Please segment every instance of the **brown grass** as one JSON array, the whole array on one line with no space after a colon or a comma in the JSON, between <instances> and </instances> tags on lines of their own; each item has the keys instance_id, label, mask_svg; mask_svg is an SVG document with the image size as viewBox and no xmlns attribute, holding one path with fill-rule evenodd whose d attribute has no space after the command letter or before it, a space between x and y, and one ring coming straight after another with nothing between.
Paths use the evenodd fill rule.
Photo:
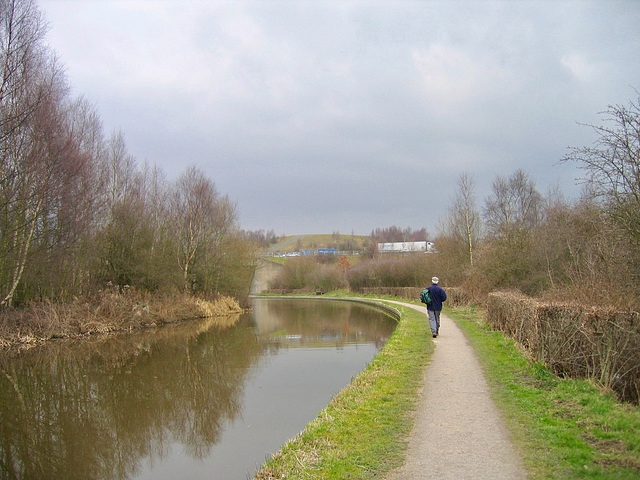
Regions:
<instances>
[{"instance_id":1,"label":"brown grass","mask_svg":"<svg viewBox=\"0 0 640 480\"><path fill-rule=\"evenodd\" d=\"M189 319L217 317L241 313L242 309L234 298L220 297L212 301L198 298L182 293L159 295L138 292L133 289L118 290L113 287L99 292L96 296L76 300L69 303L55 303L48 301L33 303L27 308L20 310L6 310L0 313L0 349L15 346L29 347L53 338L64 338L128 330L176 322Z\"/></svg>"}]
</instances>

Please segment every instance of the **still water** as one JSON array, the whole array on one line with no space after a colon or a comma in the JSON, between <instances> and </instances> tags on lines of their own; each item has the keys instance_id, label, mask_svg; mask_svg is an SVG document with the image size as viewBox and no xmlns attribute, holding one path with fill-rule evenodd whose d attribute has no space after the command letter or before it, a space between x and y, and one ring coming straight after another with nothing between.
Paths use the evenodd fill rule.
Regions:
<instances>
[{"instance_id":1,"label":"still water","mask_svg":"<svg viewBox=\"0 0 640 480\"><path fill-rule=\"evenodd\" d=\"M241 316L231 325L220 325L216 320L196 321L145 331L78 341L59 341L18 354L0 356L0 479L225 479L249 479L264 460L300 431L369 362L390 336L397 323L381 310L364 304L332 300L256 298L253 312Z\"/></svg>"}]
</instances>

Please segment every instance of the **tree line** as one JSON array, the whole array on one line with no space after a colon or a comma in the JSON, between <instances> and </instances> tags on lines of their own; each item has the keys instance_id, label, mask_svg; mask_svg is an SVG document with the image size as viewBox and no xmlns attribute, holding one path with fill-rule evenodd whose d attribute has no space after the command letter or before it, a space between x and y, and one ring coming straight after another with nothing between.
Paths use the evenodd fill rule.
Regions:
<instances>
[{"instance_id":1,"label":"tree line","mask_svg":"<svg viewBox=\"0 0 640 480\"><path fill-rule=\"evenodd\" d=\"M369 260L355 262L348 270L329 265L314 266L311 259L289 260L274 288L308 288L325 291L335 288L350 288L356 291L372 287L416 287L428 282L432 275L438 275L444 285L460 287L475 300L485 302L489 292L497 290L514 290L551 300L578 301L590 305L604 305L640 309L640 141L640 100L626 105L612 105L601 113L602 125L585 125L594 131L596 139L592 146L572 148L560 162L574 162L584 172L582 193L577 200L568 201L558 185L544 194L539 191L532 176L521 168L508 175L497 175L483 204L479 204L475 194L475 182L472 175L465 173L458 178L455 196L444 218L440 220L435 241L438 254L392 257L369 252ZM426 231L394 227L373 229L371 236L379 241L406 241L426 239Z\"/></svg>"},{"instance_id":2,"label":"tree line","mask_svg":"<svg viewBox=\"0 0 640 480\"><path fill-rule=\"evenodd\" d=\"M410 227L402 228L394 225L389 227L383 228L378 227L371 232L371 238L377 243L403 242L407 242L428 241L426 228L422 228L418 230L414 230Z\"/></svg>"},{"instance_id":3,"label":"tree line","mask_svg":"<svg viewBox=\"0 0 640 480\"><path fill-rule=\"evenodd\" d=\"M34 0L0 0L0 306L9 307L44 298L64 301L93 292L109 284L122 287L126 285L152 291L175 289L196 294L246 294L250 282L253 247L239 229L236 205L217 190L214 183L195 167L187 168L175 182L169 182L159 168L138 161L128 153L123 134L119 132L106 136L96 108L84 98L72 98L62 67L45 42L46 23Z\"/></svg>"},{"instance_id":4,"label":"tree line","mask_svg":"<svg viewBox=\"0 0 640 480\"><path fill-rule=\"evenodd\" d=\"M459 177L456 196L440 228L441 233L436 242L445 264L443 268L449 284L465 285L471 291L487 291L512 288L531 295L545 296L550 299L582 301L586 303L638 308L640 284L640 103L632 101L627 105L610 105L601 115L602 125L584 125L595 132L595 142L590 146L573 148L559 161L575 163L584 173L582 194L577 200L567 201L558 186L544 195L538 190L532 177L523 170L518 170L509 176L497 176L482 209L476 205L473 177L465 173Z\"/></svg>"}]
</instances>

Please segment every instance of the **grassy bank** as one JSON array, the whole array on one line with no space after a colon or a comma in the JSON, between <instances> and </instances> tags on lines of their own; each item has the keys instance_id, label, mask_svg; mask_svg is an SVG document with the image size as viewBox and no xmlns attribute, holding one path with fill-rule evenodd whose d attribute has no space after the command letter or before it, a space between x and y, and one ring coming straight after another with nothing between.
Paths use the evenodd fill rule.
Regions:
<instances>
[{"instance_id":1,"label":"grassy bank","mask_svg":"<svg viewBox=\"0 0 640 480\"><path fill-rule=\"evenodd\" d=\"M557 378L544 368L527 360L514 343L499 333L491 331L482 320L482 315L468 308L457 308L448 312L462 329L477 353L484 368L496 402L503 412L514 439L521 452L531 479L623 479L640 478L640 408L618 402L612 393L602 391L588 381Z\"/></svg>"},{"instance_id":2,"label":"grassy bank","mask_svg":"<svg viewBox=\"0 0 640 480\"><path fill-rule=\"evenodd\" d=\"M367 479L379 476L401 464L403 452L406 446L405 439L411 428L410 413L414 407L424 368L433 349L424 315L411 309L401 308L402 317L398 326L386 345L366 368L341 392L332 401L304 431L284 446L280 452L267 462L256 475L256 479Z\"/></svg>"},{"instance_id":3,"label":"grassy bank","mask_svg":"<svg viewBox=\"0 0 640 480\"><path fill-rule=\"evenodd\" d=\"M66 303L34 302L27 307L19 310L6 310L0 312L0 348L27 347L39 344L53 338L66 338L128 330L176 322L180 320L228 315L243 312L235 299L227 297L220 297L212 301L203 300L187 294L177 293L161 295L138 292L133 289L122 291L114 288L104 290L92 297L87 297Z\"/></svg>"}]
</instances>

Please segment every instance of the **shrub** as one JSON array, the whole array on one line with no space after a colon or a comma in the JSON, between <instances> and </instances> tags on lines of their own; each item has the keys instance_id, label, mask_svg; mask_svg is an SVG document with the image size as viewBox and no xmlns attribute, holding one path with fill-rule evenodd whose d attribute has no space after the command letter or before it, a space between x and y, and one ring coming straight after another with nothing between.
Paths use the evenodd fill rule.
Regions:
<instances>
[{"instance_id":1,"label":"shrub","mask_svg":"<svg viewBox=\"0 0 640 480\"><path fill-rule=\"evenodd\" d=\"M288 259L277 278L269 284L271 289L287 289L292 290L308 288L309 275L313 273L319 266L314 257L299 257Z\"/></svg>"},{"instance_id":2,"label":"shrub","mask_svg":"<svg viewBox=\"0 0 640 480\"><path fill-rule=\"evenodd\" d=\"M341 289L346 287L346 281L344 273L337 266L331 265L323 265L308 274L307 283L317 291L324 293L330 291Z\"/></svg>"},{"instance_id":3,"label":"shrub","mask_svg":"<svg viewBox=\"0 0 640 480\"><path fill-rule=\"evenodd\" d=\"M352 291L361 291L365 288L386 287L416 287L430 284L430 276L437 275L446 281L446 272L440 272L437 267L438 254L406 254L397 256L386 255L379 259L367 260L349 269L347 273L347 281Z\"/></svg>"}]
</instances>

